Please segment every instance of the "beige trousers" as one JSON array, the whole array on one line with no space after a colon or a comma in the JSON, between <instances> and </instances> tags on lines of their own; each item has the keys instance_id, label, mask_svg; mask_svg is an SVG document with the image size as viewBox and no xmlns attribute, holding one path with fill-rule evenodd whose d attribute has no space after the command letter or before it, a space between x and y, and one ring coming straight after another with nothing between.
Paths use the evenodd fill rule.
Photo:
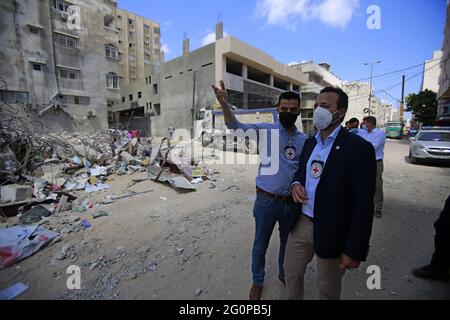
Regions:
<instances>
[{"instance_id":1,"label":"beige trousers","mask_svg":"<svg viewBox=\"0 0 450 320\"><path fill-rule=\"evenodd\" d=\"M301 215L289 235L286 249L285 262L285 277L288 294L288 299L293 300L299 300L303 299L304 293L304 277L308 263L311 262L314 255L313 232L313 222L303 215ZM319 300L339 300L341 295L341 281L345 271L339 268L340 259L322 259L317 256L317 284L319 291Z\"/></svg>"},{"instance_id":2,"label":"beige trousers","mask_svg":"<svg viewBox=\"0 0 450 320\"><path fill-rule=\"evenodd\" d=\"M382 174L383 176L384 166L383 161L377 161L377 168L376 185L376 189L374 201L375 207L375 212L382 212L384 196L383 193L383 181Z\"/></svg>"}]
</instances>

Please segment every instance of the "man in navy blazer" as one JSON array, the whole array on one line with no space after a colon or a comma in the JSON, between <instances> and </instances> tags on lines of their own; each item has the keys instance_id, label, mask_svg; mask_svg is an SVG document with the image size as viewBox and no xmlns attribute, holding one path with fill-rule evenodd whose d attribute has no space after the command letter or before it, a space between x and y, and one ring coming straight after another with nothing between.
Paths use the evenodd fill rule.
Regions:
<instances>
[{"instance_id":1,"label":"man in navy blazer","mask_svg":"<svg viewBox=\"0 0 450 320\"><path fill-rule=\"evenodd\" d=\"M320 299L340 299L342 277L347 269L359 268L360 262L367 260L374 213L374 198L376 178L376 161L374 147L359 136L350 133L341 126L348 107L348 96L341 89L328 87L323 89L317 98L313 118L314 126L319 130L316 136L308 139L305 143L300 159L300 165L291 185L291 192L295 202L301 204L299 215L293 226L289 235L286 251L285 265L286 283L289 299L303 299L303 280L307 265L316 254L317 260L317 281Z\"/></svg>"}]
</instances>

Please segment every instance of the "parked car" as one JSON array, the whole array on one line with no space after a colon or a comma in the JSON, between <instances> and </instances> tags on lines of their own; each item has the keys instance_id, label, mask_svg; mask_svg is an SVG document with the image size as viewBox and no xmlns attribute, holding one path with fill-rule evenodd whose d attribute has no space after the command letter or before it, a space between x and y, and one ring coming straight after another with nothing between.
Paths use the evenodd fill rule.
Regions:
<instances>
[{"instance_id":1,"label":"parked car","mask_svg":"<svg viewBox=\"0 0 450 320\"><path fill-rule=\"evenodd\" d=\"M423 127L418 132L416 136L409 138L410 142L409 157L411 163L418 163L424 161L436 161L450 164L450 127Z\"/></svg>"}]
</instances>

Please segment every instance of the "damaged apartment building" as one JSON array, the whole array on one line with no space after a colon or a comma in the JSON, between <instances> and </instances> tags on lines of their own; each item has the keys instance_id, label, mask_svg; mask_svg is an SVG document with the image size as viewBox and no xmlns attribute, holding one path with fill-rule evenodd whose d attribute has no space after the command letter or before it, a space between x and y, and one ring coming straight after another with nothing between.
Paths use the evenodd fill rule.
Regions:
<instances>
[{"instance_id":1,"label":"damaged apartment building","mask_svg":"<svg viewBox=\"0 0 450 320\"><path fill-rule=\"evenodd\" d=\"M2 62L0 66L0 112L12 111L28 119L34 130L51 131L84 131L108 129L108 113L119 100L121 87L144 78L143 70L145 65L158 63L160 46L160 28L159 24L118 8L115 0L5 0L0 2L0 41L4 44L0 49L0 57ZM110 117L110 123L115 121Z\"/></svg>"},{"instance_id":2,"label":"damaged apartment building","mask_svg":"<svg viewBox=\"0 0 450 320\"><path fill-rule=\"evenodd\" d=\"M202 109L214 109L219 107L217 103L211 86L223 79L227 89L230 103L241 109L250 109L273 108L274 102L281 92L288 90L300 92L302 86L308 83L308 76L300 71L278 61L262 51L240 40L230 36L223 38L223 24L219 22L216 26L216 41L193 51L189 50L189 39L185 38L183 42L183 55L166 62L162 60L161 64L145 66L145 78L121 89L121 99L119 103L113 106L114 113L121 121L126 121L127 117L131 118L133 113L147 115L149 119L149 129L152 135L165 136L170 128L193 129L196 113Z\"/></svg>"}]
</instances>

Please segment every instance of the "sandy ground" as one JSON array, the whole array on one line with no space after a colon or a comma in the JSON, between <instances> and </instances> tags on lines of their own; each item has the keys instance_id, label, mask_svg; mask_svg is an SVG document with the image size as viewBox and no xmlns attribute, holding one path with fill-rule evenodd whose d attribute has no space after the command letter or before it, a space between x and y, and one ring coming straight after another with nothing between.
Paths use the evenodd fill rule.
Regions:
<instances>
[{"instance_id":1,"label":"sandy ground","mask_svg":"<svg viewBox=\"0 0 450 320\"><path fill-rule=\"evenodd\" d=\"M52 218L69 227L73 218L102 210L109 212L110 216L91 220L92 227L65 235L60 242L49 245L32 256L0 271L0 290L18 282L25 282L30 288L17 299L215 299L222 300L247 299L251 281L251 251L254 232L252 209L255 196L254 181L257 165L215 165L209 166L219 171L216 181L204 181L194 193L178 193L169 187L149 181L140 182L130 189L136 191L154 190L148 193L93 207L83 214L67 211ZM408 141L388 141L386 149L384 183L385 197L384 217L374 221L370 258L358 270L347 273L344 279L343 299L450 299L450 283L420 280L410 275L411 268L428 263L433 249L433 225L450 191L450 168L427 165L412 165L407 162ZM275 230L266 258L266 283L263 299L285 299L285 291L277 279L278 232ZM93 195L91 200L98 201L111 194L120 195L132 178L146 178L146 172L129 176L113 176L110 191ZM381 290L369 290L366 286L367 275L366 268L370 265L380 265L382 275ZM81 290L68 290L66 269L70 264L81 267ZM315 260L308 268L305 286L305 299L317 299L317 290L315 284ZM65 244L72 245L65 260L53 259Z\"/></svg>"}]
</instances>

